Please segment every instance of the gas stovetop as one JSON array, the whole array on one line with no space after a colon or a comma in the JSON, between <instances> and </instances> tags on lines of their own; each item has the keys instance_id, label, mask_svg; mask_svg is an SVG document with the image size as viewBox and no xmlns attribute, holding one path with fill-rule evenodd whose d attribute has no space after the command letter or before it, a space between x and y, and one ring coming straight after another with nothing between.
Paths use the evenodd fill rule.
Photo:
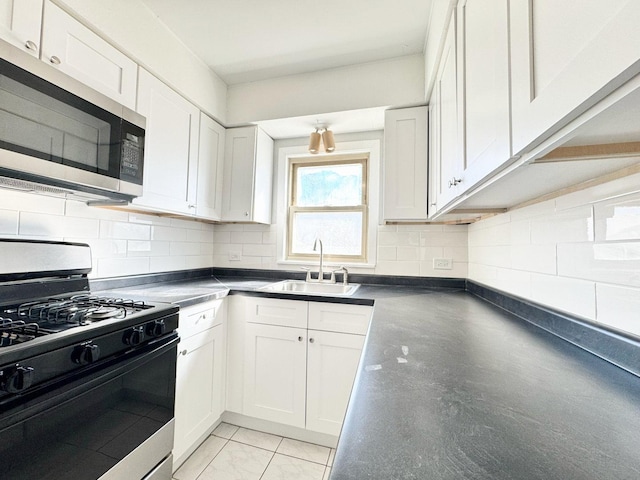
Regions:
<instances>
[{"instance_id":1,"label":"gas stovetop","mask_svg":"<svg viewBox=\"0 0 640 480\"><path fill-rule=\"evenodd\" d=\"M148 305L141 301L119 298L92 295L87 293L75 294L75 295L41 299L22 303L6 307L0 307L0 347L6 347L22 343L49 334L63 331L78 326L83 326L110 319L123 319L136 313L152 308L154 305Z\"/></svg>"}]
</instances>

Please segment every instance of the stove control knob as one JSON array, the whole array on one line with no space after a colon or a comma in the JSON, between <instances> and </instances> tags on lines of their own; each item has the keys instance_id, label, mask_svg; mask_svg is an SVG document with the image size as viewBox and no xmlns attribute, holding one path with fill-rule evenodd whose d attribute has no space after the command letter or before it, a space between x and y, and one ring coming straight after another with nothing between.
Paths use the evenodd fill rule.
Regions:
<instances>
[{"instance_id":1,"label":"stove control knob","mask_svg":"<svg viewBox=\"0 0 640 480\"><path fill-rule=\"evenodd\" d=\"M100 350L99 346L94 344L90 342L88 342L75 347L72 353L72 361L77 364L82 365L87 365L94 362L98 360L100 356Z\"/></svg>"},{"instance_id":2,"label":"stove control knob","mask_svg":"<svg viewBox=\"0 0 640 480\"><path fill-rule=\"evenodd\" d=\"M33 367L24 367L17 364L16 365L0 372L0 389L9 393L18 393L30 387L33 381Z\"/></svg>"},{"instance_id":3,"label":"stove control knob","mask_svg":"<svg viewBox=\"0 0 640 480\"><path fill-rule=\"evenodd\" d=\"M146 332L148 336L153 337L158 337L163 335L166 331L166 326L164 320L156 320L151 322L146 325Z\"/></svg>"},{"instance_id":4,"label":"stove control knob","mask_svg":"<svg viewBox=\"0 0 640 480\"><path fill-rule=\"evenodd\" d=\"M126 331L124 335L123 340L126 345L135 346L141 344L145 339L145 334L143 326L138 326Z\"/></svg>"}]
</instances>

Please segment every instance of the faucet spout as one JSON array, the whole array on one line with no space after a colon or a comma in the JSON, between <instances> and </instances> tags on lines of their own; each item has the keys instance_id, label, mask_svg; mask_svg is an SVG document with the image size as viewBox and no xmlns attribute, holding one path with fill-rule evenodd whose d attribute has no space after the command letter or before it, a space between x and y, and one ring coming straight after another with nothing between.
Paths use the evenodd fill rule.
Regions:
<instances>
[{"instance_id":1,"label":"faucet spout","mask_svg":"<svg viewBox=\"0 0 640 480\"><path fill-rule=\"evenodd\" d=\"M324 278L323 269L323 246L322 242L320 238L316 238L313 247L313 252L317 251L317 248L319 244L320 256L319 264L318 281L322 282Z\"/></svg>"}]
</instances>

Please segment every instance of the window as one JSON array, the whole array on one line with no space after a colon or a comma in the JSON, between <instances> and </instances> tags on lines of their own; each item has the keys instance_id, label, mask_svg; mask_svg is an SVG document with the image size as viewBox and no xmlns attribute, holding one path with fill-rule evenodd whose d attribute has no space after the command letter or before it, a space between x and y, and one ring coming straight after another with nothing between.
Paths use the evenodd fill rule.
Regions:
<instances>
[{"instance_id":1,"label":"window","mask_svg":"<svg viewBox=\"0 0 640 480\"><path fill-rule=\"evenodd\" d=\"M325 260L339 262L367 262L366 247L368 217L367 198L367 179L368 155L359 155L304 158L290 158L290 183L287 237L287 258L291 260L316 260L318 253L313 251L314 242L317 237L323 241Z\"/></svg>"}]
</instances>

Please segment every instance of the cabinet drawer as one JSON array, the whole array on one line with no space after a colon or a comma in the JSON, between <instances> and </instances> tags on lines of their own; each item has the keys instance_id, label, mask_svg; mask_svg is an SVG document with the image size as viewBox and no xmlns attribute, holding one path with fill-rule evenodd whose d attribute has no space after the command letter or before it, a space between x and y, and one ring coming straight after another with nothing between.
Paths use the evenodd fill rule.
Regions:
<instances>
[{"instance_id":1,"label":"cabinet drawer","mask_svg":"<svg viewBox=\"0 0 640 480\"><path fill-rule=\"evenodd\" d=\"M307 302L264 298L248 298L246 306L246 322L290 327L307 328Z\"/></svg>"},{"instance_id":2,"label":"cabinet drawer","mask_svg":"<svg viewBox=\"0 0 640 480\"><path fill-rule=\"evenodd\" d=\"M346 333L365 335L367 332L373 309L368 306L341 304L309 302L309 311L308 328L318 330Z\"/></svg>"},{"instance_id":3,"label":"cabinet drawer","mask_svg":"<svg viewBox=\"0 0 640 480\"><path fill-rule=\"evenodd\" d=\"M178 332L183 339L187 338L197 333L204 331L222 323L224 317L220 314L223 300L216 300L198 305L181 309L180 314L179 327Z\"/></svg>"}]
</instances>

